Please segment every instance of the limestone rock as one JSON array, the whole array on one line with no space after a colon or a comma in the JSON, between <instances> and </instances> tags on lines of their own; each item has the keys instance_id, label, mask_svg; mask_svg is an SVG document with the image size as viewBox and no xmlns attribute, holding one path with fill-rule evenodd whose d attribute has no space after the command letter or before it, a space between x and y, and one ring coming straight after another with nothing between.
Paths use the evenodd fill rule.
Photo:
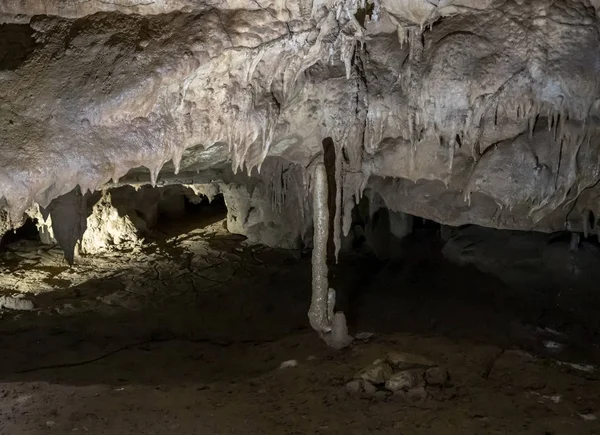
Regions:
<instances>
[{"instance_id":1,"label":"limestone rock","mask_svg":"<svg viewBox=\"0 0 600 435\"><path fill-rule=\"evenodd\" d=\"M296 367L298 366L298 361L296 360L287 360L283 362L282 362L279 367L280 369L284 369Z\"/></svg>"},{"instance_id":2,"label":"limestone rock","mask_svg":"<svg viewBox=\"0 0 600 435\"><path fill-rule=\"evenodd\" d=\"M388 379L392 376L393 372L391 366L386 362L381 360L377 360L372 364L361 371L354 378L365 380L375 385L381 385L385 384Z\"/></svg>"},{"instance_id":3,"label":"limestone rock","mask_svg":"<svg viewBox=\"0 0 600 435\"><path fill-rule=\"evenodd\" d=\"M32 301L23 298L18 296L0 296L0 309L5 309L21 311L29 311L33 310L35 306Z\"/></svg>"},{"instance_id":4,"label":"limestone rock","mask_svg":"<svg viewBox=\"0 0 600 435\"><path fill-rule=\"evenodd\" d=\"M450 387L448 370L437 365L432 361L422 356L403 352L390 352L385 360L378 360L357 374L353 380L347 384L348 391L360 392L364 390L363 383L366 382L374 388L376 392L369 397L378 397L383 400L392 395L398 399L413 403L419 403L429 398L439 401L448 400L456 396L456 391Z\"/></svg>"},{"instance_id":5,"label":"limestone rock","mask_svg":"<svg viewBox=\"0 0 600 435\"><path fill-rule=\"evenodd\" d=\"M367 397L372 397L378 392L377 388L370 382L363 379L354 379L346 384L346 391L351 394L355 395L359 395Z\"/></svg>"},{"instance_id":6,"label":"limestone rock","mask_svg":"<svg viewBox=\"0 0 600 435\"><path fill-rule=\"evenodd\" d=\"M404 370L406 371L395 372L385 383L385 387L389 390L393 392L401 390L409 390L416 387L424 385L423 374L421 371L415 370Z\"/></svg>"},{"instance_id":7,"label":"limestone rock","mask_svg":"<svg viewBox=\"0 0 600 435\"><path fill-rule=\"evenodd\" d=\"M87 228L83 234L80 244L80 252L83 254L90 254L107 251L116 246L123 247L127 246L132 247L142 242L136 227L128 216L120 216L118 211L111 202L110 194L105 194L93 208L91 215L87 219Z\"/></svg>"}]
</instances>

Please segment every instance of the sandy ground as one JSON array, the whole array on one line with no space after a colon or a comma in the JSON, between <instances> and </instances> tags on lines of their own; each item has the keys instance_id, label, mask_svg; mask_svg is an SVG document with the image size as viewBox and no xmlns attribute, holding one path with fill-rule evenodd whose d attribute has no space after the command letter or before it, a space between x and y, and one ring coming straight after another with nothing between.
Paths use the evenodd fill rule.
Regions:
<instances>
[{"instance_id":1,"label":"sandy ground","mask_svg":"<svg viewBox=\"0 0 600 435\"><path fill-rule=\"evenodd\" d=\"M510 290L493 279L469 269L449 265L436 255L437 247L415 239L407 261L386 266L359 255L343 258L335 279L354 332L367 331L376 335L343 351L329 350L309 328L306 316L310 293L310 259L306 253L286 252L246 245L241 237L229 235L217 217L202 228L191 229L184 225L132 252L116 252L99 257L83 259L71 270L60 260L60 252L28 242L12 245L3 257L2 294L12 296L19 290L36 308L26 311L3 309L0 324L0 433L6 435L79 433L120 435L215 434L600 434L600 351L597 332L578 320L576 312ZM357 371L392 351L409 352L427 357L448 369L452 377L446 394L413 403L390 396L379 399L350 396L344 387ZM281 362L296 359L298 366L280 370Z\"/></svg>"}]
</instances>

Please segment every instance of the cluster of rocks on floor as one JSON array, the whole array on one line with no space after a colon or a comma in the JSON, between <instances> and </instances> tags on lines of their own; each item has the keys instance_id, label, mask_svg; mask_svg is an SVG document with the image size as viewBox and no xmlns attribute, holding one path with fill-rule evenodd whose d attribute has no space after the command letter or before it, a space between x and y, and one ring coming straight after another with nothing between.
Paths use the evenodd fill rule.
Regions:
<instances>
[{"instance_id":1,"label":"cluster of rocks on floor","mask_svg":"<svg viewBox=\"0 0 600 435\"><path fill-rule=\"evenodd\" d=\"M455 395L455 391L450 381L450 373L444 368L423 356L400 352L392 352L384 359L378 359L355 375L353 379L346 384L346 388L349 393L365 398L387 399L392 396L410 403L422 403L428 398L436 400L449 400Z\"/></svg>"}]
</instances>

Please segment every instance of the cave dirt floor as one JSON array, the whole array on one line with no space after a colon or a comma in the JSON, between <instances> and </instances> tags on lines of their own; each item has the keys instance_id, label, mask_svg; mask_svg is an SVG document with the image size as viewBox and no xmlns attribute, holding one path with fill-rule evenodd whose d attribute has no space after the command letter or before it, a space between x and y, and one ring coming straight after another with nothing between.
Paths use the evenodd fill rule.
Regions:
<instances>
[{"instance_id":1,"label":"cave dirt floor","mask_svg":"<svg viewBox=\"0 0 600 435\"><path fill-rule=\"evenodd\" d=\"M254 434L600 434L600 350L598 343L597 314L572 304L564 308L553 299L513 292L494 278L444 262L435 243L415 234L407 239L407 260L385 265L360 254L342 256L333 281L340 294L340 305L346 309L352 333L374 333L340 352L329 348L309 329L306 315L310 294L310 255L306 252L281 251L244 243L244 238L226 233L223 220L214 219L198 228L174 227L136 249L80 258L72 269L63 263L60 250L26 240L9 246L1 259L0 380L0 433L4 435L77 433L121 435ZM408 352L426 357L447 368L451 376L446 395L411 402L393 395L360 398L347 392L346 385L359 370L391 352ZM296 360L298 365L280 369L282 362Z\"/></svg>"}]
</instances>

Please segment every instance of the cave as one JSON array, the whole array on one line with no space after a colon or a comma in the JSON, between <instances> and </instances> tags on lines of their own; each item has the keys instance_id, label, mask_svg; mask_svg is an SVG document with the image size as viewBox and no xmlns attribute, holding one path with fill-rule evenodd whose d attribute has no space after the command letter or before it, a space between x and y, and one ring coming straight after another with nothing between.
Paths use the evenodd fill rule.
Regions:
<instances>
[{"instance_id":1,"label":"cave","mask_svg":"<svg viewBox=\"0 0 600 435\"><path fill-rule=\"evenodd\" d=\"M596 434L600 432L600 145L600 0L3 0L0 9L0 434L370 434Z\"/></svg>"}]
</instances>

